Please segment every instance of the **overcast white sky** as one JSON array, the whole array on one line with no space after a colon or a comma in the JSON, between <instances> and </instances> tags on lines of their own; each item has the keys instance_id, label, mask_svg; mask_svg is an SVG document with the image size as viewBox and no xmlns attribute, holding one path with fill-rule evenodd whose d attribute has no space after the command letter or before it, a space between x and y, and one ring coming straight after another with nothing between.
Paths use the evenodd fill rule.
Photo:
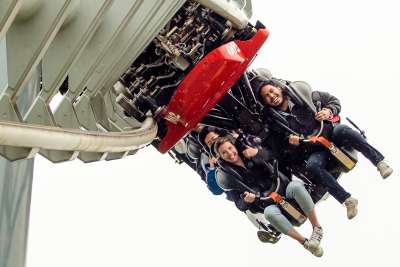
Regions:
<instances>
[{"instance_id":1,"label":"overcast white sky","mask_svg":"<svg viewBox=\"0 0 400 267\"><path fill-rule=\"evenodd\" d=\"M221 196L217 197L210 194L198 176L185 166L176 164L166 155L161 155L150 147L133 156L119 161L84 164L78 161L54 165L40 157L36 157L27 263L27 267L134 266L270 266L322 266L326 267L349 266L400 266L398 255L398 240L400 236L398 198L400 188L399 159L395 149L398 145L398 92L400 72L400 22L398 0L367 1L355 0L351 1L283 0L277 1L253 0L254 18L262 21L271 33L253 66L269 68L276 77L292 80L306 80L315 90L327 90L342 100L342 116L349 116L366 130L369 140L385 154L395 169L395 173L384 182L373 167L361 156L357 168L342 178L341 182L359 201L359 215L352 221L347 220L344 208L331 198L316 207L325 232L322 244L326 254L321 258L316 258L285 236L277 245L261 244L256 237L256 230L238 210ZM311 230L308 223L299 229L308 236Z\"/></svg>"}]
</instances>

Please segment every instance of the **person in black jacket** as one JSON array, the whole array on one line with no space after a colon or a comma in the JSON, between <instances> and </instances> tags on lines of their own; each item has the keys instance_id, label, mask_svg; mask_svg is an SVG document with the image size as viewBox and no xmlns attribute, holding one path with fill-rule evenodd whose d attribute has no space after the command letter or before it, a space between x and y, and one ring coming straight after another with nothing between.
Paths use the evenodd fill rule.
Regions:
<instances>
[{"instance_id":1,"label":"person in black jacket","mask_svg":"<svg viewBox=\"0 0 400 267\"><path fill-rule=\"evenodd\" d=\"M235 188L230 188L231 192L242 195L241 201L237 205L241 210L254 209L262 209L266 218L276 229L298 241L315 256L320 257L324 254L320 244L323 234L322 228L318 221L313 202L308 192L301 181L287 181L286 186L282 185L280 194L296 200L300 207L309 219L313 228L313 232L310 239L305 238L295 229L291 223L282 213L276 204L270 203L266 203L256 197L256 193L262 195L269 194L273 183L270 171L265 163L270 159L270 152L263 148L258 148L248 147L243 151L239 151L235 145L235 140L230 137L222 137L216 141L214 148L218 153L221 159L221 166L228 165L217 170L217 182L221 183L220 187L224 187L222 179L229 180L234 180L239 179L242 186ZM231 171L227 171L228 166Z\"/></svg>"},{"instance_id":2,"label":"person in black jacket","mask_svg":"<svg viewBox=\"0 0 400 267\"><path fill-rule=\"evenodd\" d=\"M326 168L330 156L330 152L321 146L301 143L301 137L307 137L318 131L321 121L325 121L325 126L322 134L339 146L350 146L359 151L376 166L383 178L388 177L393 171L384 160L384 156L367 142L360 134L344 124L335 124L330 123L330 119L339 113L341 109L340 101L335 97L326 92L314 91L311 93L312 103L317 109L316 114L303 99L297 97L293 93L294 87L288 87L285 83L278 80L256 77L252 82L252 87L256 94L264 105L277 111L279 115L285 119L290 129L299 134L290 134L284 131L280 131L278 126L272 128L276 135L281 137L282 151L290 151L292 163L296 164L300 160L306 160L306 170L311 173L314 180L326 187L328 191L337 201L346 206L348 219L354 218L357 214L357 209L358 201L349 194L336 180ZM268 113L265 117L269 117Z\"/></svg>"},{"instance_id":3,"label":"person in black jacket","mask_svg":"<svg viewBox=\"0 0 400 267\"><path fill-rule=\"evenodd\" d=\"M205 181L209 190L215 195L219 195L225 193L227 200L234 202L236 207L241 211L244 211L249 220L258 228L257 236L261 242L268 243L268 242L275 243L279 240L274 237L268 232L262 229L265 227L269 227L268 222L266 222L264 217L257 214L257 211L253 212L244 210L242 204L242 200L239 193L231 191L225 191L217 184L216 179L216 162L217 160L211 149L215 142L220 136L224 136L228 134L226 131L218 129L214 127L205 127L198 133L198 139L199 143L203 146L203 151L201 159L201 165L205 172Z\"/></svg>"}]
</instances>

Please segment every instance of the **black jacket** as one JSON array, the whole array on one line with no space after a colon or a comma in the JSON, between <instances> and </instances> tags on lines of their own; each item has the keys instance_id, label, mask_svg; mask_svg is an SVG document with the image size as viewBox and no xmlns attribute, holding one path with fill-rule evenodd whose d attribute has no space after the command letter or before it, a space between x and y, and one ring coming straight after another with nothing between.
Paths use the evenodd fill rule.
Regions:
<instances>
[{"instance_id":1,"label":"black jacket","mask_svg":"<svg viewBox=\"0 0 400 267\"><path fill-rule=\"evenodd\" d=\"M269 138L267 138L264 145L268 145L274 153L274 155L282 165L288 166L301 163L305 154L313 151L319 148L316 146L311 146L308 144L303 144L299 146L290 145L288 141L289 132L282 127L276 122L282 118L290 128L299 134L306 136L316 132L320 127L320 123L314 119L315 114L303 103L296 102L287 96L290 102L290 108L288 112L274 111L269 107L264 108L262 116L265 124L267 124L270 131ZM316 107L323 108L328 108L332 111L333 115L337 115L341 109L340 100L326 92L317 91L313 91L311 95L313 103ZM332 128L332 124L326 121L325 125L323 135L329 138Z\"/></svg>"},{"instance_id":2,"label":"black jacket","mask_svg":"<svg viewBox=\"0 0 400 267\"><path fill-rule=\"evenodd\" d=\"M259 152L251 160L245 159L242 155L241 157L244 161L246 168L234 165L224 161L219 162L219 167L216 172L217 182L221 188L229 192L229 195L235 203L236 207L242 211L250 210L254 212L261 212L266 204L259 201L250 204L245 202L241 196L245 191L258 193L262 194L270 191L273 184L273 181L271 177L271 172L267 164L271 157L271 153L265 149L259 148ZM237 188L223 188L226 183L221 180L228 180L241 183L244 186Z\"/></svg>"},{"instance_id":3,"label":"black jacket","mask_svg":"<svg viewBox=\"0 0 400 267\"><path fill-rule=\"evenodd\" d=\"M314 119L315 115L314 112L307 107L307 105L292 100L290 96L287 96L289 103L289 110L285 112L279 111L277 110L279 114L287 120L289 127L293 130L298 133L306 136L311 134L316 131L320 127L320 123ZM318 108L328 108L332 111L333 115L337 115L341 109L340 101L335 97L326 92L314 91L312 93L312 100L314 105Z\"/></svg>"}]
</instances>

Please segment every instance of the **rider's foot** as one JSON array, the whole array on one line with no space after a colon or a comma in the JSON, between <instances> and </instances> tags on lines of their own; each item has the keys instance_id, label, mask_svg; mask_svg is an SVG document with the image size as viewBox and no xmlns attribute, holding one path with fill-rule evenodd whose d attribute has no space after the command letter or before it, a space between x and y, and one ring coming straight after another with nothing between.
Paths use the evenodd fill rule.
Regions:
<instances>
[{"instance_id":1,"label":"rider's foot","mask_svg":"<svg viewBox=\"0 0 400 267\"><path fill-rule=\"evenodd\" d=\"M314 227L312 234L308 242L310 247L311 247L315 249L320 245L321 240L323 236L323 229L320 227Z\"/></svg>"},{"instance_id":2,"label":"rider's foot","mask_svg":"<svg viewBox=\"0 0 400 267\"><path fill-rule=\"evenodd\" d=\"M358 200L352 197L350 197L345 200L344 204L346 207L347 211L347 215L348 219L352 219L353 218L357 215L358 211L357 207L358 203Z\"/></svg>"},{"instance_id":3,"label":"rider's foot","mask_svg":"<svg viewBox=\"0 0 400 267\"><path fill-rule=\"evenodd\" d=\"M259 240L264 243L275 243L277 242L276 238L275 238L269 233L267 231L259 230L258 232L257 230L257 235Z\"/></svg>"},{"instance_id":4,"label":"rider's foot","mask_svg":"<svg viewBox=\"0 0 400 267\"><path fill-rule=\"evenodd\" d=\"M322 256L324 252L322 248L322 247L319 246L315 247L310 246L309 240L306 239L303 244L303 247L309 251L315 256L318 257L322 257Z\"/></svg>"},{"instance_id":5,"label":"rider's foot","mask_svg":"<svg viewBox=\"0 0 400 267\"><path fill-rule=\"evenodd\" d=\"M377 168L380 173L380 174L382 177L384 179L391 175L393 173L393 169L384 161L380 161L377 165Z\"/></svg>"}]
</instances>

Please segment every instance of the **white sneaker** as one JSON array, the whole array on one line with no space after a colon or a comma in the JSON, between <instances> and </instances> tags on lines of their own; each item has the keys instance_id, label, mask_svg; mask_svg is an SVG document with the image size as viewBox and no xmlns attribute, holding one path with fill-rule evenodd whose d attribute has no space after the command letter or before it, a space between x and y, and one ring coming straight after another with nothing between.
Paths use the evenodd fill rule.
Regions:
<instances>
[{"instance_id":1,"label":"white sneaker","mask_svg":"<svg viewBox=\"0 0 400 267\"><path fill-rule=\"evenodd\" d=\"M315 248L311 246L310 245L309 240L306 239L303 245L304 248L311 252L314 256L318 257L322 257L324 252L322 248L323 247L318 246Z\"/></svg>"},{"instance_id":2,"label":"white sneaker","mask_svg":"<svg viewBox=\"0 0 400 267\"><path fill-rule=\"evenodd\" d=\"M345 200L344 204L346 207L347 211L347 215L348 219L352 219L357 215L358 211L357 207L358 205L358 200L352 197L350 197Z\"/></svg>"},{"instance_id":3,"label":"white sneaker","mask_svg":"<svg viewBox=\"0 0 400 267\"><path fill-rule=\"evenodd\" d=\"M321 240L323 237L323 229L320 227L314 227L312 234L308 242L310 247L314 248L315 250L320 244Z\"/></svg>"},{"instance_id":4,"label":"white sneaker","mask_svg":"<svg viewBox=\"0 0 400 267\"><path fill-rule=\"evenodd\" d=\"M382 160L377 164L377 168L380 173L380 174L382 177L384 179L391 175L393 173L393 169L384 161Z\"/></svg>"}]
</instances>

